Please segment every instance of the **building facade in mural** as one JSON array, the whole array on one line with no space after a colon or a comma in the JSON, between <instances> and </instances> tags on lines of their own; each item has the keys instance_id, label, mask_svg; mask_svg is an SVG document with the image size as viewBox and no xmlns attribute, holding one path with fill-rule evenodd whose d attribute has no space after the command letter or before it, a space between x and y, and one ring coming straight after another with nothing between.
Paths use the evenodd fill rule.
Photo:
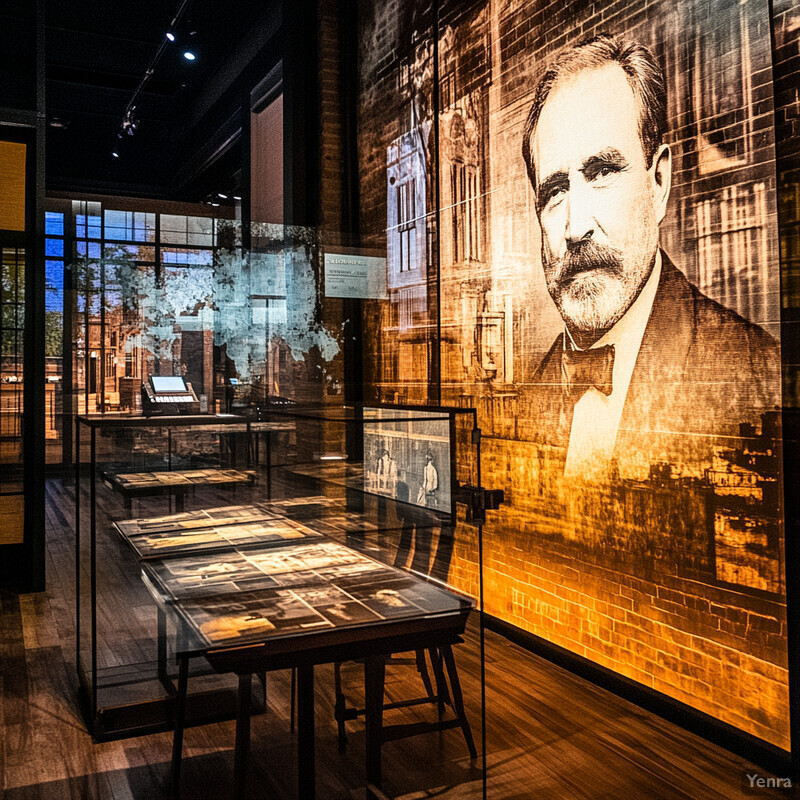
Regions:
<instances>
[{"instance_id":1,"label":"building facade in mural","mask_svg":"<svg viewBox=\"0 0 800 800\"><path fill-rule=\"evenodd\" d=\"M433 248L435 227L426 212L433 201L434 169L432 130L433 54L430 42L411 29L408 54L402 61L397 75L399 95L406 119L403 132L386 148L386 178L387 286L391 300L382 326L389 346L383 353L383 377L390 386L399 369L406 377L404 390L393 394L393 399L425 402L428 394L431 335L429 306L431 299L429 289L430 271L435 259Z\"/></svg>"}]
</instances>

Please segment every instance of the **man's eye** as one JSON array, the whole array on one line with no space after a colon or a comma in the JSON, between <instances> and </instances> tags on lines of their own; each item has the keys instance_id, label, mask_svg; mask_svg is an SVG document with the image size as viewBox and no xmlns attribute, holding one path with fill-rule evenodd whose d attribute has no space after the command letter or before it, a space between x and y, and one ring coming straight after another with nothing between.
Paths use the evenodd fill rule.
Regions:
<instances>
[{"instance_id":1,"label":"man's eye","mask_svg":"<svg viewBox=\"0 0 800 800\"><path fill-rule=\"evenodd\" d=\"M591 180L596 180L599 178L606 178L621 171L619 166L612 164L604 164L599 166L587 177Z\"/></svg>"},{"instance_id":2,"label":"man's eye","mask_svg":"<svg viewBox=\"0 0 800 800\"><path fill-rule=\"evenodd\" d=\"M561 186L559 187L555 187L549 191L545 199L545 205L549 205L560 200L566 191L566 187Z\"/></svg>"}]
</instances>

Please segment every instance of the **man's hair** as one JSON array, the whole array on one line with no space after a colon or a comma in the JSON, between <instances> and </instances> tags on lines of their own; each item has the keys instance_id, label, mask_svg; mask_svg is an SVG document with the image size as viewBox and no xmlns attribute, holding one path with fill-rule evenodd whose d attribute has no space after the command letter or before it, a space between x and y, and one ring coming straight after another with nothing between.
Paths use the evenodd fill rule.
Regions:
<instances>
[{"instance_id":1,"label":"man's hair","mask_svg":"<svg viewBox=\"0 0 800 800\"><path fill-rule=\"evenodd\" d=\"M666 86L663 73L649 49L638 43L626 42L615 36L607 34L599 34L582 39L573 47L563 50L541 77L535 89L533 102L524 128L522 150L531 184L536 189L535 172L531 142L544 105L550 93L560 79L577 74L582 71L599 68L616 62L624 71L639 106L638 128L646 162L649 168L662 141L666 126Z\"/></svg>"}]
</instances>

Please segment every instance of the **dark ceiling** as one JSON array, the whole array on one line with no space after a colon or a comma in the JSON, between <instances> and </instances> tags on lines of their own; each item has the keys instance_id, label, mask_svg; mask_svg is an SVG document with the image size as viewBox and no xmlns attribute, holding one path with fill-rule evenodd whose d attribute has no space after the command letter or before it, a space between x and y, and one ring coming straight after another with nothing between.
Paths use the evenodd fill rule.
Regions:
<instances>
[{"instance_id":1,"label":"dark ceiling","mask_svg":"<svg viewBox=\"0 0 800 800\"><path fill-rule=\"evenodd\" d=\"M45 58L47 134L46 145L47 192L90 192L200 200L212 185L234 190L241 159L236 132L243 89L239 79L249 70L252 84L253 62L261 60L260 70L267 69L279 24L279 4L265 0L151 0L46 0L46 35ZM135 133L118 138L125 110L163 42L170 23L182 6L186 7L177 29L177 41L167 46L137 100L134 116L138 123ZM198 56L193 63L181 56L187 42ZM211 145L221 137L227 144Z\"/></svg>"}]
</instances>

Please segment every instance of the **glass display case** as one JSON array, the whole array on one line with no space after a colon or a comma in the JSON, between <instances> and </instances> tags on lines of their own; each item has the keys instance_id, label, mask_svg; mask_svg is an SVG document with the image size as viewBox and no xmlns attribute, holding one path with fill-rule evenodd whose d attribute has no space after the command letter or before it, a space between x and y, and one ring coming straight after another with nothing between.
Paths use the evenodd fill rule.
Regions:
<instances>
[{"instance_id":1,"label":"glass display case","mask_svg":"<svg viewBox=\"0 0 800 800\"><path fill-rule=\"evenodd\" d=\"M247 420L231 416L204 415L148 417L123 414L78 416L76 427L75 503L77 636L77 667L82 707L89 731L99 740L129 733L167 727L173 689L166 677L164 620L139 586L137 557L128 547L120 547L113 534L112 523L135 515L182 513L185 506L239 503L265 496L265 483L251 466L255 456L250 450L253 435Z\"/></svg>"},{"instance_id":2,"label":"glass display case","mask_svg":"<svg viewBox=\"0 0 800 800\"><path fill-rule=\"evenodd\" d=\"M383 741L437 730L460 729L465 755L474 761L483 750L482 623L480 619L481 531L485 506L497 499L480 490L480 436L472 410L405 406L337 406L281 409L258 421L232 416L147 417L124 415L80 417L77 424L76 505L76 560L78 619L78 672L86 723L95 739L113 738L234 715L238 709L236 775L241 784L247 747L242 715L264 710L266 681L249 680L276 669L292 669L292 716L297 703L300 758L308 764L313 755L314 672L333 694L334 718L342 748L360 716L368 731L367 773L374 789L381 784L380 751ZM412 696L381 702L386 669L408 670L420 687ZM342 682L343 663L363 662L365 695L349 696ZM313 770L300 769L303 796L313 796ZM392 721L398 708L419 718ZM173 777L180 775L179 733ZM482 770L471 769L464 779L473 782Z\"/></svg>"}]
</instances>

